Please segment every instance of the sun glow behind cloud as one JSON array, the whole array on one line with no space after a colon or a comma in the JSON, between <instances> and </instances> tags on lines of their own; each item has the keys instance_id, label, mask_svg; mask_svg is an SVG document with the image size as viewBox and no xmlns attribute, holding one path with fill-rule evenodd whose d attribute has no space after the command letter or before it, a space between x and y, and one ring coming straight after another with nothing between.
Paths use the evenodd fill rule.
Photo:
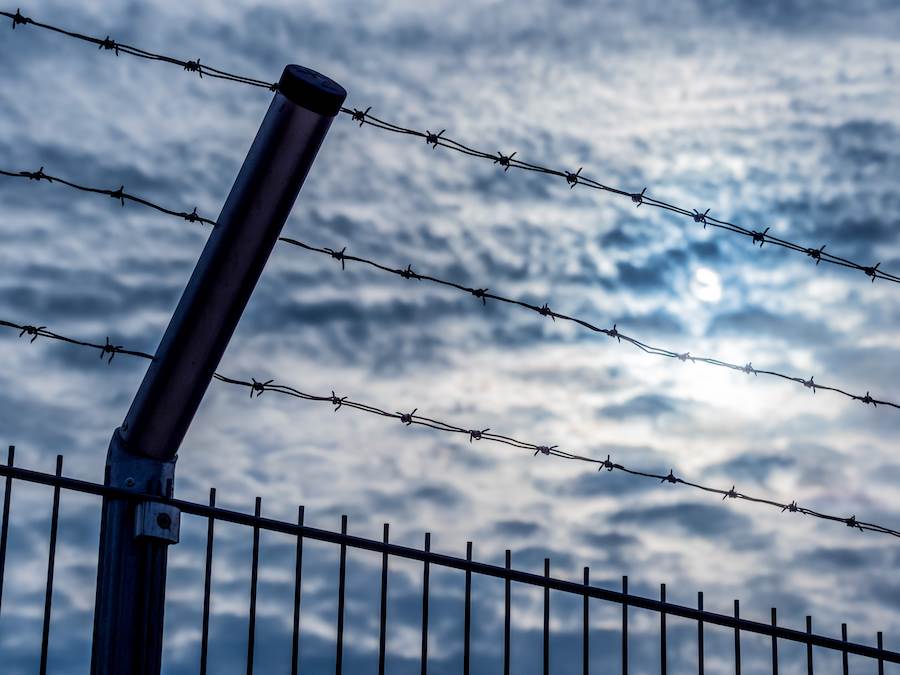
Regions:
<instances>
[{"instance_id":1,"label":"sun glow behind cloud","mask_svg":"<svg viewBox=\"0 0 900 675\"><path fill-rule=\"evenodd\" d=\"M705 303L716 303L720 301L722 297L722 286L720 277L718 273L711 269L706 267L698 267L694 273L691 285L691 291L696 298Z\"/></svg>"}]
</instances>

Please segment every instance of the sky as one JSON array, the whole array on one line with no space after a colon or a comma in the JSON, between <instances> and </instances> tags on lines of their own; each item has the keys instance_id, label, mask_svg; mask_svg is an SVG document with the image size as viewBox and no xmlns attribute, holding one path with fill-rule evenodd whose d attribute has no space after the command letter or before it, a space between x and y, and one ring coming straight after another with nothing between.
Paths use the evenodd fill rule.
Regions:
<instances>
[{"instance_id":1,"label":"sky","mask_svg":"<svg viewBox=\"0 0 900 675\"><path fill-rule=\"evenodd\" d=\"M833 2L428 2L47 2L20 6L32 18L273 82L289 62L317 69L348 89L347 104L409 127L439 131L475 147L567 170L702 211L890 271L900 272L900 41L900 6L889 1ZM235 378L266 380L420 414L658 472L897 527L900 521L899 413L775 379L654 357L574 326L458 293L277 245L218 370ZM251 512L259 494L265 515L292 520L304 503L307 523L335 531L346 513L351 533L378 539L385 521L395 542L418 546L428 530L436 551L462 556L472 540L476 559L499 564L511 548L515 567L539 573L547 556L556 575L577 580L587 564L596 583L654 597L665 582L669 601L692 605L701 589L708 609L728 614L739 597L742 615L765 622L776 605L780 623L799 628L810 613L817 631L870 643L881 629L888 648L900 649L900 548L891 537L560 460L267 393L251 400L245 390L213 382L179 453L176 494L201 503L214 485L220 506ZM287 236L532 302L674 349L785 372L891 401L900 398L898 286L710 228L618 197L458 155L337 117L283 232ZM126 189L172 208L216 217L272 97L270 93L95 49L29 26L0 30L3 93L0 111L0 169L44 171L86 184ZM56 185L0 178L0 319L153 353L207 237L209 229ZM101 482L106 448L145 372L146 362L119 356L107 365L93 351L0 333L0 442L15 445L18 465L50 472L62 452L67 475ZM5 673L34 672L40 648L51 490L16 483L0 627ZM63 494L53 605L50 672L85 673L89 659L99 509L95 498ZM218 673L244 672L251 538L244 528L220 526L213 572L211 667ZM181 543L170 550L164 673L197 672L206 522L184 517ZM256 665L260 672L285 672L290 654L293 540L262 534ZM333 669L337 551L309 543L305 560L302 658L311 673ZM380 556L350 554L346 656L353 672L376 672ZM390 672L417 672L420 566L391 562L388 647ZM460 672L463 575L445 572L433 578L431 673ZM475 580L473 673L500 672L503 585ZM541 591L514 589L513 648L515 673L540 672ZM552 660L554 673L580 672L580 603L554 594ZM595 669L618 668L618 608L597 602L592 622ZM657 617L634 610L630 647L636 669L657 667ZM694 626L672 619L668 643L672 672L692 671ZM728 670L731 636L708 629L708 667ZM769 642L744 638L747 672L766 669ZM839 673L840 657L820 655L816 667ZM801 649L782 648L786 666L800 666Z\"/></svg>"}]
</instances>

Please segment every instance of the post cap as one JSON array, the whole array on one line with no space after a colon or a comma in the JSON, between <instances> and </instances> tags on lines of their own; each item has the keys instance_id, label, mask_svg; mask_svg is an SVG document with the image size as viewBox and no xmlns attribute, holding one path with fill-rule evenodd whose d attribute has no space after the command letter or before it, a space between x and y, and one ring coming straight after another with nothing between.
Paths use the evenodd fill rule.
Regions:
<instances>
[{"instance_id":1,"label":"post cap","mask_svg":"<svg viewBox=\"0 0 900 675\"><path fill-rule=\"evenodd\" d=\"M292 64L286 66L278 84L278 91L294 103L320 115L332 117L337 115L346 97L346 90L340 85L331 79L315 71L299 65Z\"/></svg>"}]
</instances>

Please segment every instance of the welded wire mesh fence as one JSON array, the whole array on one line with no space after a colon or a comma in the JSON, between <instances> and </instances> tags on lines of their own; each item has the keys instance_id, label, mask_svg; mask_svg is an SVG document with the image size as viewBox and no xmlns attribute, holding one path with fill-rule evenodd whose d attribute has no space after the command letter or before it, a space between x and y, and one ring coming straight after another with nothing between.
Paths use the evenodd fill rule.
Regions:
<instances>
[{"instance_id":1,"label":"welded wire mesh fence","mask_svg":"<svg viewBox=\"0 0 900 675\"><path fill-rule=\"evenodd\" d=\"M132 504L162 502L179 510L182 515L206 521L206 533L202 617L198 628L200 645L197 673L209 672L211 593L214 570L234 574L215 562L216 523L227 523L243 527L251 544L250 564L249 609L246 618L246 659L242 669L252 674L256 658L257 605L261 559L260 532L277 533L294 537L294 554L290 574L293 589L289 663L282 664L283 672L301 673L304 663L300 638L305 625L322 620L303 604L304 542L318 542L338 547L338 567L330 573L337 578L337 612L333 646L335 674L346 672L345 655L359 647L345 640L345 622L348 605L356 600L348 595L348 552L362 551L380 554L377 645L368 654L380 675L385 673L393 639L402 629L390 623L389 616L405 624L401 631L407 635L412 628L419 634L417 671L425 674L442 659L429 654L434 627L429 628L430 602L433 598L433 576L447 569L464 573L461 635L452 638L461 646L462 672L466 674L484 657L474 647L485 644L473 632L476 610L488 606L474 589L473 579L495 579L503 583L502 607L493 607L493 614L502 618L502 644L496 651L505 674L511 673L513 626L526 621L540 625L540 664L531 664L529 671L550 675L554 633L555 605L579 601L577 650L568 650L564 659L567 672L613 672L612 663L625 675L637 664L636 672L668 671L671 651L683 651L681 644L672 649L668 619L686 620L694 624L694 672L704 673L709 656L705 647L708 631L725 629L733 634L732 668L738 675L746 660L741 650L744 635L761 636L769 641L771 658L763 661L775 674L786 665L797 668L797 659L785 659L785 643L804 647L806 671L813 674L817 657L833 664L839 660L842 673L849 674L851 658L866 664L866 672L884 673L884 663L900 664L900 653L884 649L882 632L877 633L874 645L848 641L846 623L839 638L812 632L812 619L808 616L805 631L779 625L774 607L768 623L741 617L738 599L730 616L705 610L700 592L696 608L668 602L664 583L657 599L629 593L627 576L618 590L592 585L588 566L578 581L551 575L551 558L544 558L542 574L513 568L514 553L507 549L504 566L476 561L472 542L467 543L465 558L433 552L430 535L426 533L422 549L390 543L390 527L385 523L381 541L350 535L347 515L342 517L339 532L305 525L303 507L299 507L295 523L268 518L262 515L262 500L257 497L252 515L216 506L216 490L211 490L207 504L154 496L63 476L63 457L58 457L54 474L17 468L11 446L6 464L0 466L5 485L0 543L0 587L2 591L12 511L16 508L15 494L20 483L52 486L52 503L40 654L40 673L47 672L48 655L52 649L51 620L61 491L82 493L106 499L126 500ZM400 560L421 564L417 591L421 610L411 627L409 617L387 611L391 603L390 568ZM632 664L637 638L628 631L635 626L628 609L653 613L658 621L658 656L652 664L645 659ZM592 634L600 629L591 620L592 612L611 605L620 611L616 653L592 653ZM514 616L512 596L528 588L540 590L543 599L531 610L541 618ZM447 644L441 644L440 653L447 654ZM0 614L5 608L0 594Z\"/></svg>"}]
</instances>

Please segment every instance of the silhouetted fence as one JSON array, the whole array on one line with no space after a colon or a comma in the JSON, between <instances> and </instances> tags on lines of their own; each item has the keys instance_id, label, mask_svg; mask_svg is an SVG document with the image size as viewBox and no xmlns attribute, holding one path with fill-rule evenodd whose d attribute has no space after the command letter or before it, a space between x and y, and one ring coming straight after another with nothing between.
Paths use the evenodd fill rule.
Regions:
<instances>
[{"instance_id":1,"label":"silhouetted fence","mask_svg":"<svg viewBox=\"0 0 900 675\"><path fill-rule=\"evenodd\" d=\"M0 613L2 609L2 586L7 551L11 506L15 480L52 486L53 492L39 672L46 673L61 489L131 502L159 502L186 514L207 520L207 529L199 672L207 673L209 641L210 595L216 521L246 526L252 530L252 553L246 663L246 672L252 674L256 636L256 607L260 550L260 530L282 533L296 538L291 646L293 674L300 671L299 649L304 540L309 540L338 545L340 553L337 575L337 619L335 649L336 674L344 672L344 629L348 548L382 554L381 571L378 672L384 674L388 632L388 570L391 557L422 562L421 610L421 674L428 672L430 576L433 567L465 572L463 631L463 673L468 675L472 661L472 575L496 578L504 582L503 673L510 673L511 585L516 583L543 590L542 673L550 674L551 590L581 598L582 653L570 653L570 659L581 661L581 672L587 674L591 671L591 599L621 606L621 673L629 673L629 608L648 610L659 616L659 670L665 675L668 666L667 617L679 617L696 623L696 672L704 673L704 626L708 624L734 630L734 673L741 674L741 637L744 632L771 638L771 672L779 673L779 641L789 641L806 647L807 673L814 673L813 647L821 648L840 656L843 673L849 673L849 655L858 655L872 662L871 672L884 673L884 663L900 663L900 653L883 649L882 632L877 633L877 647L848 641L846 623L842 627L841 639L813 633L811 617L807 617L806 632L778 626L774 607L768 624L741 618L737 599L731 616L703 610L703 594L699 592L697 608L667 602L665 584L658 599L628 594L628 577L624 577L620 591L590 585L589 568L585 567L581 583L550 576L550 559L545 559L543 575L513 569L511 551L506 552L505 567L474 561L470 541L465 559L432 552L428 533L421 549L389 543L389 526L385 523L382 541L348 535L346 515L339 533L305 525L303 507L299 507L297 523L288 522L262 517L259 497L253 515L216 507L215 489L211 490L208 505L138 493L62 476L63 458L58 456L55 475L14 467L14 448L10 448L7 465L0 465L0 476L6 477L0 543Z\"/></svg>"}]
</instances>

